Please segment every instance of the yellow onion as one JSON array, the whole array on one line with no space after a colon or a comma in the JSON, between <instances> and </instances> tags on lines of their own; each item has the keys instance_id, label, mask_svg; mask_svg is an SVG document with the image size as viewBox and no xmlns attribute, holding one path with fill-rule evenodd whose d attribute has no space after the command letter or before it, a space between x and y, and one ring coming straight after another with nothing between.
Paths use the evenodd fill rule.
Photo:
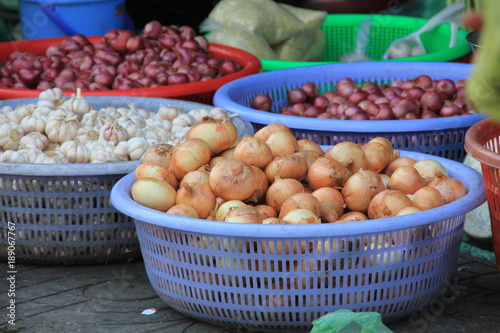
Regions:
<instances>
[{"instance_id":1,"label":"yellow onion","mask_svg":"<svg viewBox=\"0 0 500 333\"><path fill-rule=\"evenodd\" d=\"M238 131L235 125L229 120L224 119L218 120L209 118L195 125L190 129L186 135L186 139L199 138L207 142L213 155L217 154L233 146L238 138Z\"/></svg>"},{"instance_id":2,"label":"yellow onion","mask_svg":"<svg viewBox=\"0 0 500 333\"><path fill-rule=\"evenodd\" d=\"M361 146L365 154L366 160L366 165L365 169L371 171L378 173L382 172L389 164L393 158L393 151L392 146L389 148L381 142L371 141Z\"/></svg>"},{"instance_id":3,"label":"yellow onion","mask_svg":"<svg viewBox=\"0 0 500 333\"><path fill-rule=\"evenodd\" d=\"M288 212L285 216L283 216L282 220L286 221L290 224L320 224L321 222L320 218L315 214L309 210L300 208Z\"/></svg>"},{"instance_id":4,"label":"yellow onion","mask_svg":"<svg viewBox=\"0 0 500 333\"><path fill-rule=\"evenodd\" d=\"M449 175L445 167L439 162L433 159L424 159L419 161L418 161L413 165L418 171L422 177L428 181L428 182L432 180L436 177L442 175L449 176Z\"/></svg>"},{"instance_id":5,"label":"yellow onion","mask_svg":"<svg viewBox=\"0 0 500 333\"><path fill-rule=\"evenodd\" d=\"M292 133L291 129L288 127L282 124L277 123L273 123L265 126L260 129L254 133L254 137L255 137L263 142L266 142L270 135L275 132L278 131L285 131L291 133Z\"/></svg>"},{"instance_id":6,"label":"yellow onion","mask_svg":"<svg viewBox=\"0 0 500 333\"><path fill-rule=\"evenodd\" d=\"M352 222L360 221L369 219L367 215L361 212L356 211L352 211L344 214L339 217L338 221L335 222L335 223Z\"/></svg>"},{"instance_id":7,"label":"yellow onion","mask_svg":"<svg viewBox=\"0 0 500 333\"><path fill-rule=\"evenodd\" d=\"M248 164L239 160L233 159L227 159L214 166L210 172L209 179L210 185L216 195L226 200L239 200L244 201L254 194L260 184L259 185L259 180L252 167Z\"/></svg>"},{"instance_id":8,"label":"yellow onion","mask_svg":"<svg viewBox=\"0 0 500 333\"><path fill-rule=\"evenodd\" d=\"M369 204L373 197L377 194L385 190L385 186L380 175L372 171L360 169L360 170L352 175L345 183L342 192L347 209L354 211L367 212Z\"/></svg>"},{"instance_id":9,"label":"yellow onion","mask_svg":"<svg viewBox=\"0 0 500 333\"><path fill-rule=\"evenodd\" d=\"M385 146L387 150L393 151L393 145L387 138L383 137L376 137L369 140L369 143L373 143L374 142L379 143Z\"/></svg>"},{"instance_id":10,"label":"yellow onion","mask_svg":"<svg viewBox=\"0 0 500 333\"><path fill-rule=\"evenodd\" d=\"M168 209L166 212L167 213L175 215L188 217L193 218L199 218L198 214L194 208L188 205L184 204L177 204Z\"/></svg>"},{"instance_id":11,"label":"yellow onion","mask_svg":"<svg viewBox=\"0 0 500 333\"><path fill-rule=\"evenodd\" d=\"M257 186L254 193L248 198L244 201L247 203L258 203L262 202L269 187L269 182L267 177L264 171L256 166L252 165L251 164L252 169L253 169L257 179Z\"/></svg>"},{"instance_id":12,"label":"yellow onion","mask_svg":"<svg viewBox=\"0 0 500 333\"><path fill-rule=\"evenodd\" d=\"M311 194L317 198L320 203L321 209L320 217L322 222L331 223L337 221L342 214L344 213L346 205L343 197L340 191L334 188L330 187L324 187L314 190Z\"/></svg>"},{"instance_id":13,"label":"yellow onion","mask_svg":"<svg viewBox=\"0 0 500 333\"><path fill-rule=\"evenodd\" d=\"M408 157L401 157L396 159L395 159L391 162L389 164L385 170L384 169L384 174L391 176L394 171L395 170L400 166L405 165L409 165L413 166L417 161L415 159Z\"/></svg>"},{"instance_id":14,"label":"yellow onion","mask_svg":"<svg viewBox=\"0 0 500 333\"><path fill-rule=\"evenodd\" d=\"M413 194L419 189L425 186L427 182L419 173L417 169L410 165L402 165L393 172L387 185L388 189L398 190L406 194Z\"/></svg>"},{"instance_id":15,"label":"yellow onion","mask_svg":"<svg viewBox=\"0 0 500 333\"><path fill-rule=\"evenodd\" d=\"M413 195L409 195L409 197L413 202L415 206L424 211L445 205L446 203L442 195L436 188L429 186L425 186L417 190Z\"/></svg>"},{"instance_id":16,"label":"yellow onion","mask_svg":"<svg viewBox=\"0 0 500 333\"><path fill-rule=\"evenodd\" d=\"M336 160L342 164L345 167L352 173L357 172L360 168L366 169L367 162L366 158L365 153L361 146L355 143L347 141L343 141L326 150L325 156Z\"/></svg>"},{"instance_id":17,"label":"yellow onion","mask_svg":"<svg viewBox=\"0 0 500 333\"><path fill-rule=\"evenodd\" d=\"M292 178L301 181L306 177L308 169L308 165L306 159L300 155L293 153L291 154L279 155L273 158L271 162L265 167L264 171L270 183L271 183L277 178Z\"/></svg>"},{"instance_id":18,"label":"yellow onion","mask_svg":"<svg viewBox=\"0 0 500 333\"><path fill-rule=\"evenodd\" d=\"M338 161L332 158L326 157L319 157L309 166L307 176L307 180L309 185L311 189L315 190L322 187L343 187L347 179L352 175L350 171L343 165Z\"/></svg>"},{"instance_id":19,"label":"yellow onion","mask_svg":"<svg viewBox=\"0 0 500 333\"><path fill-rule=\"evenodd\" d=\"M277 218L277 213L273 208L269 206L264 204L259 204L261 205L256 205L255 207L260 213L263 218L263 224L265 220L269 218Z\"/></svg>"},{"instance_id":20,"label":"yellow onion","mask_svg":"<svg viewBox=\"0 0 500 333\"><path fill-rule=\"evenodd\" d=\"M379 174L383 181L385 187L387 190L388 183L390 179L390 176L386 174L382 173L379 173Z\"/></svg>"},{"instance_id":21,"label":"yellow onion","mask_svg":"<svg viewBox=\"0 0 500 333\"><path fill-rule=\"evenodd\" d=\"M190 206L194 208L200 218L204 219L212 214L216 206L216 196L209 185L201 183L183 183L177 191L176 204L185 204Z\"/></svg>"},{"instance_id":22,"label":"yellow onion","mask_svg":"<svg viewBox=\"0 0 500 333\"><path fill-rule=\"evenodd\" d=\"M209 171L217 164L222 161L227 159L227 157L221 156L216 156L211 158L207 166L207 170Z\"/></svg>"},{"instance_id":23,"label":"yellow onion","mask_svg":"<svg viewBox=\"0 0 500 333\"><path fill-rule=\"evenodd\" d=\"M467 194L467 190L463 184L463 183L458 180L454 178L449 177L443 174L440 174L433 178L427 185L437 189L442 195L444 200L447 204L461 198Z\"/></svg>"},{"instance_id":24,"label":"yellow onion","mask_svg":"<svg viewBox=\"0 0 500 333\"><path fill-rule=\"evenodd\" d=\"M205 165L210 161L211 155L210 147L206 141L198 138L191 138L193 139L188 139L181 143L173 147L171 154L171 165L170 170L179 181L190 171L196 170Z\"/></svg>"},{"instance_id":25,"label":"yellow onion","mask_svg":"<svg viewBox=\"0 0 500 333\"><path fill-rule=\"evenodd\" d=\"M283 203L288 198L294 194L304 192L304 185L296 179L289 178L285 179L277 178L269 187L266 193L265 200L266 205L270 206L275 209L276 212L279 212Z\"/></svg>"},{"instance_id":26,"label":"yellow onion","mask_svg":"<svg viewBox=\"0 0 500 333\"><path fill-rule=\"evenodd\" d=\"M253 206L246 205L239 207L235 207L229 210L224 219L224 222L243 223L248 223L261 224L263 219L259 211Z\"/></svg>"},{"instance_id":27,"label":"yellow onion","mask_svg":"<svg viewBox=\"0 0 500 333\"><path fill-rule=\"evenodd\" d=\"M175 204L176 198L176 190L167 182L163 180L152 178L142 178L135 181L131 189L131 195L134 201L146 207L160 211L165 212Z\"/></svg>"},{"instance_id":28,"label":"yellow onion","mask_svg":"<svg viewBox=\"0 0 500 333\"><path fill-rule=\"evenodd\" d=\"M375 219L396 216L399 211L404 208L408 206L413 206L412 200L404 193L400 191L396 190L385 190L374 196L369 205L368 210L368 217L371 219Z\"/></svg>"},{"instance_id":29,"label":"yellow onion","mask_svg":"<svg viewBox=\"0 0 500 333\"><path fill-rule=\"evenodd\" d=\"M143 164L148 164L157 165L166 169L169 169L171 161L171 157L170 155L171 151L174 146L166 143L158 143L148 148L144 154L142 161Z\"/></svg>"},{"instance_id":30,"label":"yellow onion","mask_svg":"<svg viewBox=\"0 0 500 333\"><path fill-rule=\"evenodd\" d=\"M247 205L243 202L239 200L230 200L221 204L218 208L215 215L215 220L220 221L224 221L225 217L230 210L236 207L246 206Z\"/></svg>"},{"instance_id":31,"label":"yellow onion","mask_svg":"<svg viewBox=\"0 0 500 333\"><path fill-rule=\"evenodd\" d=\"M228 158L233 158L233 154L234 154L235 147L230 147L232 148L229 148L225 150L219 154L220 157L224 157L230 159Z\"/></svg>"},{"instance_id":32,"label":"yellow onion","mask_svg":"<svg viewBox=\"0 0 500 333\"><path fill-rule=\"evenodd\" d=\"M313 141L308 139L301 139L297 140L297 143L299 151L305 151L307 150L314 151L319 154L321 155L325 153L324 152L320 145Z\"/></svg>"},{"instance_id":33,"label":"yellow onion","mask_svg":"<svg viewBox=\"0 0 500 333\"><path fill-rule=\"evenodd\" d=\"M279 212L278 218L283 219L285 215L292 211L296 209L306 209L312 212L319 217L321 213L321 205L319 201L316 197L309 193L297 193L291 196L284 201Z\"/></svg>"},{"instance_id":34,"label":"yellow onion","mask_svg":"<svg viewBox=\"0 0 500 333\"><path fill-rule=\"evenodd\" d=\"M253 136L246 136L242 138L242 139L234 149L233 154L233 158L246 162L247 164L254 165L259 168L263 169L270 163L273 158L273 155L270 147L264 142Z\"/></svg>"},{"instance_id":35,"label":"yellow onion","mask_svg":"<svg viewBox=\"0 0 500 333\"><path fill-rule=\"evenodd\" d=\"M184 183L203 183L207 185L209 185L209 172L204 168L202 167L196 170L190 171L184 176L180 182L180 186Z\"/></svg>"},{"instance_id":36,"label":"yellow onion","mask_svg":"<svg viewBox=\"0 0 500 333\"><path fill-rule=\"evenodd\" d=\"M179 185L178 181L172 172L160 166L151 164L139 164L134 171L134 176L136 180L143 178L154 178L166 181L168 183L175 189L177 189Z\"/></svg>"},{"instance_id":37,"label":"yellow onion","mask_svg":"<svg viewBox=\"0 0 500 333\"><path fill-rule=\"evenodd\" d=\"M421 209L415 206L409 206L400 210L396 215L397 216L406 215L415 213L423 211Z\"/></svg>"},{"instance_id":38,"label":"yellow onion","mask_svg":"<svg viewBox=\"0 0 500 333\"><path fill-rule=\"evenodd\" d=\"M288 222L281 220L276 217L268 217L263 219L262 224L289 224Z\"/></svg>"},{"instance_id":39,"label":"yellow onion","mask_svg":"<svg viewBox=\"0 0 500 333\"><path fill-rule=\"evenodd\" d=\"M297 141L293 134L288 131L278 131L271 133L265 142L270 148L272 152L272 156L275 157L279 155L287 154L291 154L298 151Z\"/></svg>"}]
</instances>

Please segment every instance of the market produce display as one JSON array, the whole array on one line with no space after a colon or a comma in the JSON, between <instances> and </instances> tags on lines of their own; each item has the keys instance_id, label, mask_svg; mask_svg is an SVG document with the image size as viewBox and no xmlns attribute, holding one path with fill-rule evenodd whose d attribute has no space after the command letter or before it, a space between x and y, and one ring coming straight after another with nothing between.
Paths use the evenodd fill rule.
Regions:
<instances>
[{"instance_id":1,"label":"market produce display","mask_svg":"<svg viewBox=\"0 0 500 333\"><path fill-rule=\"evenodd\" d=\"M287 105L280 107L278 111L280 114L316 118L358 120L385 120L408 119L424 119L474 114L479 113L468 101L465 95L465 87L467 79L455 81L446 78L437 80L432 79L429 75L420 75L408 80L395 80L388 84L379 84L369 81L357 83L350 77L341 78L335 85L335 89L320 93L318 86L312 82L304 82L301 87L292 89L287 91ZM273 100L268 94L262 93L253 97L251 107L263 111L273 111Z\"/></svg>"},{"instance_id":2,"label":"market produce display","mask_svg":"<svg viewBox=\"0 0 500 333\"><path fill-rule=\"evenodd\" d=\"M186 112L181 107L169 105L167 100L155 110L146 110L131 103L127 105L111 105L95 109L86 97L80 95L80 89L70 97L66 96L61 88L51 88L42 92L35 103L24 104L13 107L8 105L0 108L0 162L65 164L63 163L103 163L141 160L150 146L161 143L174 145L184 141L189 130L195 125L207 120L228 119L235 116L220 108L194 108Z\"/></svg>"},{"instance_id":3,"label":"market produce display","mask_svg":"<svg viewBox=\"0 0 500 333\"><path fill-rule=\"evenodd\" d=\"M55 87L65 90L74 90L78 89L94 91L157 87L205 81L238 72L241 68L240 64L233 60L214 56L209 50L210 44L204 36L198 35L191 26L163 26L157 21L150 21L138 36L128 29L110 29L98 43L91 43L88 38L82 35L76 35L62 40L59 45L54 45L47 48L44 54L37 54L26 51L14 51L0 68L0 87L4 88L45 90Z\"/></svg>"},{"instance_id":4,"label":"market produce display","mask_svg":"<svg viewBox=\"0 0 500 333\"><path fill-rule=\"evenodd\" d=\"M459 180L452 178L442 164L432 159L417 160L400 156L387 139L377 137L362 145L346 141L325 149L312 141L304 139L297 140L285 125L273 124L265 126L253 135L237 140L237 130L228 122L223 120L193 126L188 132L184 142L159 150L154 146L147 152L155 157L150 161L146 160L135 170L135 181L131 189L132 198L141 205L171 214L227 222L269 224L311 224L348 222L396 216L427 210L448 204L466 195L468 191Z\"/></svg>"}]
</instances>

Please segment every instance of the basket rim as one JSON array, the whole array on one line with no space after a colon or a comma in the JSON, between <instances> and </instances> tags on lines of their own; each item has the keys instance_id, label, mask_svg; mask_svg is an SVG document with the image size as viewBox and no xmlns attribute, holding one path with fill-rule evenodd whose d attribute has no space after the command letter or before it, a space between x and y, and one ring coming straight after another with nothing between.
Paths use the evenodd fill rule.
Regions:
<instances>
[{"instance_id":1,"label":"basket rim","mask_svg":"<svg viewBox=\"0 0 500 333\"><path fill-rule=\"evenodd\" d=\"M132 89L90 91L86 90L81 92L82 96L139 96L165 97L172 98L202 94L214 92L216 88L226 83L238 78L260 72L262 68L262 63L256 56L244 50L220 44L209 43L209 51L216 56L233 60L243 66L240 71L210 80L169 86L140 88ZM14 50L29 51L29 47L32 42L50 45L58 45L62 41L70 37L55 37L30 40L25 40L0 43L0 50L7 48ZM0 88L0 98L13 98L36 97L44 90L28 89ZM87 37L91 43L96 43L102 40L103 36L91 36ZM68 96L73 91L63 91ZM1 62L6 59L0 59Z\"/></svg>"},{"instance_id":2,"label":"basket rim","mask_svg":"<svg viewBox=\"0 0 500 333\"><path fill-rule=\"evenodd\" d=\"M434 159L445 166L451 177L455 177L463 182L469 192L463 197L446 205L429 210L401 216L377 219L378 223L373 223L373 220L361 221L354 223L347 223L312 225L271 225L230 223L190 218L168 214L145 207L135 202L131 197L130 192L134 179L134 174L129 174L120 179L112 188L110 198L112 205L119 211L133 218L160 227L198 233L221 236L251 237L256 238L264 237L283 238L325 237L330 235L341 236L352 236L358 234L381 232L388 232L400 229L416 227L463 215L476 208L486 201L483 178L481 174L465 164L451 160L427 154L401 150L401 156L413 158L417 160L428 159Z\"/></svg>"},{"instance_id":3,"label":"basket rim","mask_svg":"<svg viewBox=\"0 0 500 333\"><path fill-rule=\"evenodd\" d=\"M249 121L261 124L281 123L291 128L313 129L317 131L357 131L369 133L380 132L397 132L441 130L455 128L468 127L485 118L485 114L477 114L427 119L391 120L354 120L320 119L278 114L279 113L261 111L236 103L232 98L235 94L244 93L248 98L249 89L255 89L251 92L257 94L257 89L265 90L272 82L283 83L283 88L287 88L291 77L302 76L302 82L320 80L324 82L332 82L334 77L338 79L348 76L354 65L350 63L335 63L330 64L291 68L260 73L237 79L224 85L217 90L214 96L214 105L238 114ZM426 74L435 77L442 74L444 79L447 75L461 75L466 79L475 65L462 63L424 62L403 62L383 63L374 61L355 64L356 71L364 72L368 78L378 75L388 76L415 73L417 67L420 74ZM353 76L355 80L360 79Z\"/></svg>"},{"instance_id":4,"label":"basket rim","mask_svg":"<svg viewBox=\"0 0 500 333\"><path fill-rule=\"evenodd\" d=\"M418 27L423 25L429 20L425 18L400 15L376 14L345 14L340 13L336 14L328 14L322 26L335 25L344 22L350 23L359 21L360 22L364 19L370 17L374 19L373 22L382 22L386 26L389 19L399 23L410 23L410 21L417 23ZM457 38L463 35L464 39L462 41L458 41L454 47L445 49L441 51L422 55L398 59L376 60L380 62L421 61L448 61L456 59L466 55L472 51L470 45L465 39L468 31L458 26ZM270 59L261 59L262 65L264 70L278 70L280 66L292 67L336 63L343 63L336 61L315 61L307 62ZM441 28L450 24L446 22L430 31L436 31L435 29L443 29Z\"/></svg>"},{"instance_id":5,"label":"basket rim","mask_svg":"<svg viewBox=\"0 0 500 333\"><path fill-rule=\"evenodd\" d=\"M466 133L464 147L466 152L480 162L494 168L500 168L500 155L499 153L486 148L484 145L486 142L500 137L500 121L490 117L480 121L469 128L469 129Z\"/></svg>"},{"instance_id":6,"label":"basket rim","mask_svg":"<svg viewBox=\"0 0 500 333\"><path fill-rule=\"evenodd\" d=\"M131 173L142 161L126 161L124 162L92 163L45 164L0 162L0 175L33 176L80 176L103 175L114 175L118 174L123 175ZM117 96L83 96L91 105L102 99L112 98L114 106L121 106L120 103L129 104L138 104L148 102L158 103L158 105L164 105L181 107L185 110L188 109L205 108L212 109L214 106L197 102L187 101L169 98L155 97L139 97ZM15 99L0 100L0 108L7 105L21 105L29 103L36 102L39 98L21 98ZM244 133L249 133L253 132L253 126L241 117L235 117L240 119L244 126Z\"/></svg>"}]
</instances>

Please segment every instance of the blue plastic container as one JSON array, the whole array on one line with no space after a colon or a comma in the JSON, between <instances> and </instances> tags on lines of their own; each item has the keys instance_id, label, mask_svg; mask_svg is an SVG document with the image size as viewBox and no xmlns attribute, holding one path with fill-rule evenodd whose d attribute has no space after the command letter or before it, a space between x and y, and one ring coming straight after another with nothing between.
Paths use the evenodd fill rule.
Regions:
<instances>
[{"instance_id":1,"label":"blue plastic container","mask_svg":"<svg viewBox=\"0 0 500 333\"><path fill-rule=\"evenodd\" d=\"M19 0L19 7L22 35L23 39L31 39L72 36L76 34L82 34L86 36L103 36L108 30L116 28L119 29L126 27L125 0Z\"/></svg>"},{"instance_id":2,"label":"blue plastic container","mask_svg":"<svg viewBox=\"0 0 500 333\"><path fill-rule=\"evenodd\" d=\"M301 67L265 72L232 81L219 88L214 96L214 105L235 113L252 123L256 131L270 123L281 123L289 127L298 139L309 139L321 145L332 145L342 141L350 141L360 144L366 143L372 138L379 136L388 138L395 148L440 156L462 162L466 154L464 148L465 134L469 127L485 118L484 114L468 115L444 118L403 120L342 120L309 118L279 114L278 110L287 104L287 91L299 87L307 81L316 83L321 92L334 90L335 83L342 78L349 77L358 83L370 81L380 84L387 84L398 79L407 80L425 74L436 80L447 78L456 81L468 77L474 65L458 63L424 62L365 62L361 63L342 63ZM267 93L273 100L273 112L258 111L250 107L253 97L261 93Z\"/></svg>"},{"instance_id":3,"label":"blue plastic container","mask_svg":"<svg viewBox=\"0 0 500 333\"><path fill-rule=\"evenodd\" d=\"M304 225L276 225L232 223L189 218L168 214L150 209L135 202L130 195L135 176L131 173L118 181L111 191L111 202L116 209L134 219L144 263L150 283L161 299L169 306L190 317L228 328L244 328L252 331L295 332L310 331L313 320L335 310L348 309L359 312L379 312L385 322L393 321L417 312L441 297L455 274L466 213L481 205L486 200L483 179L480 173L462 163L420 153L402 151L401 156L420 160L430 158L442 163L452 177L461 181L469 192L464 197L438 208L402 216L346 223L331 223Z\"/></svg>"}]
</instances>

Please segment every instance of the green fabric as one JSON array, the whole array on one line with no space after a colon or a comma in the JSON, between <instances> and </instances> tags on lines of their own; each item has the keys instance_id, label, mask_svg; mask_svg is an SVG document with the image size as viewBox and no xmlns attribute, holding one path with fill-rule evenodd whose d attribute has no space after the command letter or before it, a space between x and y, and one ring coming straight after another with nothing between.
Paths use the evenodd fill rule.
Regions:
<instances>
[{"instance_id":1,"label":"green fabric","mask_svg":"<svg viewBox=\"0 0 500 333\"><path fill-rule=\"evenodd\" d=\"M345 309L341 309L323 316L313 321L313 328L310 333L393 333L382 322L380 314L375 312L355 312Z\"/></svg>"}]
</instances>

